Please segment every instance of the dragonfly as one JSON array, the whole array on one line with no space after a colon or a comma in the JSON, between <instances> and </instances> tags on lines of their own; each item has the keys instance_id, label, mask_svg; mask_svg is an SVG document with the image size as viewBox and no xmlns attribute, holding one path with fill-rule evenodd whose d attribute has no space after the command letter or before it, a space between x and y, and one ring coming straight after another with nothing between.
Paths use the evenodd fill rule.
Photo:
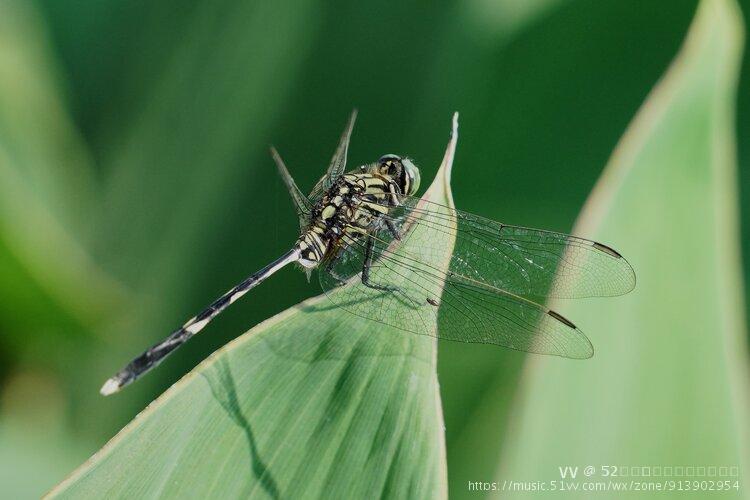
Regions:
<instances>
[{"instance_id":1,"label":"dragonfly","mask_svg":"<svg viewBox=\"0 0 750 500\"><path fill-rule=\"evenodd\" d=\"M345 171L350 140L357 114L353 111L326 172L307 196L299 189L276 149L271 147L273 160L294 204L300 223L300 236L288 252L239 283L160 342L146 350L103 384L101 394L112 395L158 365L163 359L206 327L221 312L283 267L295 263L309 274L317 269L321 287L336 306L351 313L404 331L462 342L492 344L521 351L583 359L593 356L593 345L574 323L543 304L550 298L610 297L626 294L635 287L635 272L626 259L610 246L568 234L505 224L417 197L421 173L412 159L388 153L375 162ZM455 115L452 142L454 150L458 123ZM420 239L407 245L416 234Z\"/></svg>"}]
</instances>

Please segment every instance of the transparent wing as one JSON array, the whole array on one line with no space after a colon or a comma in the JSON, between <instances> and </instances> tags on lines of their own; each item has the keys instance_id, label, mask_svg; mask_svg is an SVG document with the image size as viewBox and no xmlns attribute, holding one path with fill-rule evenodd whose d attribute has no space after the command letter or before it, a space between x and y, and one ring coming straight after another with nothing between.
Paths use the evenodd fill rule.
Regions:
<instances>
[{"instance_id":1,"label":"transparent wing","mask_svg":"<svg viewBox=\"0 0 750 500\"><path fill-rule=\"evenodd\" d=\"M366 237L357 238L344 246L328 270L319 274L322 287L338 306L356 315L368 318L409 332L462 342L493 344L522 351L576 358L589 358L593 353L592 346L584 334L562 316L532 301L460 275L444 271L432 264L445 256L448 251L445 244L420 247L418 254L404 252L399 245L391 243L386 231L378 231L374 238L374 256L368 279L370 286L392 286L396 290L381 290L365 286L361 281L361 273L366 257ZM408 239L411 235L406 233L402 239Z\"/></svg>"},{"instance_id":2,"label":"transparent wing","mask_svg":"<svg viewBox=\"0 0 750 500\"><path fill-rule=\"evenodd\" d=\"M345 129L341 137L337 148L326 172L314 187L310 194L309 199L313 204L319 200L323 195L345 171L346 165L348 148L352 131L357 115L356 108L351 114Z\"/></svg>"},{"instance_id":3,"label":"transparent wing","mask_svg":"<svg viewBox=\"0 0 750 500\"><path fill-rule=\"evenodd\" d=\"M471 343L489 343L524 351L576 358L590 357L594 350L585 335L571 321L539 304L547 297L567 298L622 295L635 287L635 275L631 266L618 252L603 244L560 233L508 225L413 197L402 197L401 206L391 208L371 233L369 287L362 283L362 273L368 253L367 235L348 237L319 278L324 290L347 289L328 296L341 307L351 312L407 331ZM410 245L403 245L416 236Z\"/></svg>"},{"instance_id":4,"label":"transparent wing","mask_svg":"<svg viewBox=\"0 0 750 500\"><path fill-rule=\"evenodd\" d=\"M388 216L398 227L416 224L429 230L456 236L455 248L450 261L450 270L454 273L507 292L537 301L546 298L575 298L617 296L630 292L635 286L635 274L628 261L612 248L600 243L562 233L510 225L409 196L403 197L401 206L392 208Z\"/></svg>"}]
</instances>

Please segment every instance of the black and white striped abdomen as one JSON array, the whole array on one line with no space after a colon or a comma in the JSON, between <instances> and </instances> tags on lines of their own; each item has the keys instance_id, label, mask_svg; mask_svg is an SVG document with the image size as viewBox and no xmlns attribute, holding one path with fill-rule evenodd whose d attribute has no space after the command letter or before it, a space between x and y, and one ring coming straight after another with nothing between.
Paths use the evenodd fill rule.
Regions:
<instances>
[{"instance_id":1,"label":"black and white striped abdomen","mask_svg":"<svg viewBox=\"0 0 750 500\"><path fill-rule=\"evenodd\" d=\"M299 239L296 246L300 253L298 263L304 267L310 269L316 267L323 259L329 246L329 240L325 234L325 229L317 225L313 225L310 229L303 234Z\"/></svg>"}]
</instances>

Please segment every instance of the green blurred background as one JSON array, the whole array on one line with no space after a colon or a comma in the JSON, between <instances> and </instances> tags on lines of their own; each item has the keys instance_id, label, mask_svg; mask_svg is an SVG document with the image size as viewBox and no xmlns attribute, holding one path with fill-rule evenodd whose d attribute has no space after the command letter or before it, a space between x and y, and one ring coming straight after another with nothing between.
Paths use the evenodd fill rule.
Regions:
<instances>
[{"instance_id":1,"label":"green blurred background","mask_svg":"<svg viewBox=\"0 0 750 500\"><path fill-rule=\"evenodd\" d=\"M454 195L459 208L516 224L568 231L629 121L677 52L698 3L692 1L534 0L474 0L458 2L320 2L266 3L231 0L94 1L0 0L0 264L0 484L16 498L44 493L101 446L149 402L211 352L265 318L319 292L316 282L291 269L280 272L147 378L113 399L98 395L100 384L127 360L183 322L221 292L284 252L296 236L297 220L266 148L275 143L301 187L310 188L325 167L351 108L361 110L350 150L351 163L369 162L388 152L408 154L421 166L424 180L431 179L441 159L453 110L461 112L461 135L453 176ZM453 496L465 495L466 469L492 474L498 443L477 447L472 463L453 468L454 443L467 439L468 424L482 409L488 388L503 380L503 404L512 402L524 355L481 346L441 344L439 373L445 417L450 489ZM745 56L738 100L738 135L745 278L750 277L750 141L750 87ZM492 433L505 426L509 405L493 409Z\"/></svg>"}]
</instances>

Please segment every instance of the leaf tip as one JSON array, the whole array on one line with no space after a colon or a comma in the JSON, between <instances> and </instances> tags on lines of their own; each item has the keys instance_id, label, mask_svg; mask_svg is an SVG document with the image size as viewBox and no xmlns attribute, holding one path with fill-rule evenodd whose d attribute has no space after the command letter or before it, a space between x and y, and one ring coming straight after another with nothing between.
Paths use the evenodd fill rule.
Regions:
<instances>
[{"instance_id":1,"label":"leaf tip","mask_svg":"<svg viewBox=\"0 0 750 500\"><path fill-rule=\"evenodd\" d=\"M458 137L458 112L454 112L452 116L452 122L449 142L447 146L440 166L432 184L427 190L423 196L429 199L442 196L446 197L446 201L452 206L453 202L450 193L450 186L452 167L455 154Z\"/></svg>"}]
</instances>

